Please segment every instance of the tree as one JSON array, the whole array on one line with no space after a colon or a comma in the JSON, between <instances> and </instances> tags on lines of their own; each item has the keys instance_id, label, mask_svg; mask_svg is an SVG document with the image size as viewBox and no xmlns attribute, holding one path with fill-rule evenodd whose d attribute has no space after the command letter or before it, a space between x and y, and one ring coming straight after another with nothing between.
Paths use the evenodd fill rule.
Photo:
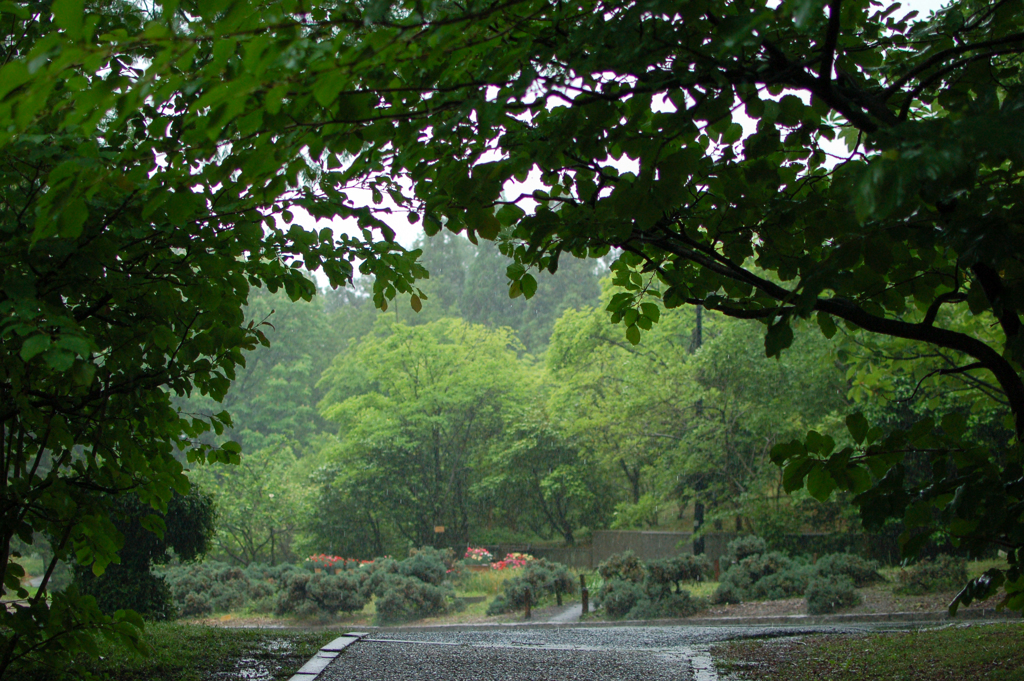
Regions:
<instances>
[{"instance_id":1,"label":"tree","mask_svg":"<svg viewBox=\"0 0 1024 681\"><path fill-rule=\"evenodd\" d=\"M218 521L211 548L231 562L244 566L257 562L271 565L296 559L293 549L303 495L295 469L296 459L291 447L281 438L272 438L258 449L250 447L241 453L238 465L214 469L202 468L191 471L190 478L211 491L218 510Z\"/></svg>"},{"instance_id":2,"label":"tree","mask_svg":"<svg viewBox=\"0 0 1024 681\"><path fill-rule=\"evenodd\" d=\"M152 574L152 565L166 564L172 556L186 562L201 558L209 549L214 528L216 514L212 497L193 486L187 495L176 494L168 503L167 512L160 515L166 529L162 538L146 528L144 521L153 510L131 495L120 495L113 504L113 523L124 539L118 553L118 561L97 577L88 566L78 565L75 570L75 584L83 593L94 596L100 609L105 613L112 614L119 610L131 609L151 619L161 620L173 617L174 611L170 589L163 578Z\"/></svg>"},{"instance_id":3,"label":"tree","mask_svg":"<svg viewBox=\"0 0 1024 681\"><path fill-rule=\"evenodd\" d=\"M184 478L170 463L170 450L210 426L178 420L165 391L223 393L242 354L259 336L239 316L249 288L259 282L299 299L313 293L298 269L322 269L335 286L352 279L353 264L375 277L373 299L382 308L401 293L421 307L414 280L424 274L379 217L385 192L431 235L443 228L483 238L502 237L513 295L533 296L538 281L530 269L555 270L563 253L599 258L620 247L612 312L632 343L652 321L650 296L672 307L686 302L766 323L766 353L775 357L791 343L793 318L814 316L827 336L841 323L962 353L970 359L948 371L989 376L1009 404L1018 438L1024 430L1019 247L1022 14L1016 2L959 0L922 21L865 0L799 0L771 8L764 2L516 2L302 5L286 0L154 4L150 13L129 2L4 4L0 113L0 151L3 155L3 402L5 501L0 544L4 589L18 588L6 553L14 527L25 539L33 526L53 532L54 546L102 569L114 554L103 507L90 502L51 512L80 482L133 492L160 507ZM1022 470L1016 448L1002 466L964 442L955 418L939 433L874 447L860 418L849 425L858 449L833 451L826 439L812 436L777 453L791 487L806 484L822 495L837 484L863 494L864 507L925 518L913 509L942 507L942 526L975 551L995 543L1011 553L1010 605L1024 608L1024 579L1018 565ZM49 630L27 625L44 619L42 596L32 608L1 614L7 636L0 671L43 639L65 636L70 620ZM904 486L898 460L906 444L937 453L937 479L925 489ZM958 308L997 325L995 341L941 325L941 309ZM292 224L292 210L355 220L349 234L309 233ZM536 169L545 189L504 201L505 184ZM370 191L375 206L354 206L344 190L357 185ZM1006 578L994 572L976 584L981 594ZM754 123L749 135L733 114L740 106ZM849 154L834 158L837 137L848 143Z\"/></svg>"},{"instance_id":4,"label":"tree","mask_svg":"<svg viewBox=\"0 0 1024 681\"><path fill-rule=\"evenodd\" d=\"M493 439L500 436L508 408L527 399L516 354L521 347L507 329L490 329L449 318L414 327L396 323L388 316L380 319L376 332L336 358L321 380L327 392L320 406L323 416L338 425L337 444L329 444L321 455L322 462L344 472L334 480L340 490L349 490L368 506L373 516L351 518L352 523L369 522L361 531L373 533L373 518L383 518L407 542L416 545L464 546L468 541L473 512L470 494L478 461ZM437 526L445 526L444 535L434 533Z\"/></svg>"},{"instance_id":5,"label":"tree","mask_svg":"<svg viewBox=\"0 0 1024 681\"><path fill-rule=\"evenodd\" d=\"M495 439L480 466L482 478L472 489L479 502L494 512L493 516L512 530L523 524L541 537L560 536L566 545L575 545L577 533L583 528L598 529L605 527L610 509L611 489L596 461L589 461L579 442L560 433L535 410L529 410L511 417L502 437Z\"/></svg>"},{"instance_id":6,"label":"tree","mask_svg":"<svg viewBox=\"0 0 1024 681\"><path fill-rule=\"evenodd\" d=\"M140 526L159 535L166 530L160 516L175 493L186 494L190 486L175 453L183 450L191 463L237 462L238 444L207 445L199 438L231 424L228 413L192 416L178 411L173 400L195 393L222 400L247 351L266 341L258 320L247 320L242 312L252 289L284 290L291 299L310 299L315 289L302 270L322 269L334 287L351 282L357 259L363 274L376 274L378 304L402 291L412 294L411 281L425 272L393 240L393 232L368 212L352 208L311 158L327 148L317 133L285 132L290 113L324 111L313 96L283 106L260 85L242 94L234 77L243 68L241 45L218 39L235 30L253 39L258 25L206 4L160 5L151 12L131 2L57 2L7 3L0 11L0 373L0 583L4 592L26 597L11 551L13 537L30 544L36 531L47 536L55 554L35 597L0 611L0 675L36 656L52 662L80 651L94 651L90 636L101 628L137 648L139 619L129 611L106 616L74 587L55 594L46 587L58 560L75 561L99 575L115 560L123 538L110 515L125 494L152 508ZM306 231L290 223L297 206L317 217L352 216L355 236ZM317 37L282 36L283 46Z\"/></svg>"},{"instance_id":7,"label":"tree","mask_svg":"<svg viewBox=\"0 0 1024 681\"><path fill-rule=\"evenodd\" d=\"M655 523L657 504L676 503L682 508L691 502L709 506L717 519L742 515L747 504L775 493L779 476L767 457L774 443L802 433L846 408L846 383L838 366L832 342L802 335L783 359L765 363L756 323L688 309L660 310L659 323L635 347L626 341L602 311L566 312L558 322L547 359L555 385L548 406L570 432L587 441L592 452L605 461L608 474L624 473L630 503L619 508L617 524Z\"/></svg>"}]
</instances>

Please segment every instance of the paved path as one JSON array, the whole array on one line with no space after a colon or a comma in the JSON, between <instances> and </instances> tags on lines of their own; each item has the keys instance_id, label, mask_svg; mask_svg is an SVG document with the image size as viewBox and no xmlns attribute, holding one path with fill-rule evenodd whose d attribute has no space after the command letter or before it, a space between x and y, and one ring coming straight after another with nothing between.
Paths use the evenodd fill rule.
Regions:
<instances>
[{"instance_id":1,"label":"paved path","mask_svg":"<svg viewBox=\"0 0 1024 681\"><path fill-rule=\"evenodd\" d=\"M564 606L564 609L548 617L545 621L549 623L568 624L578 622L582 614L582 603L576 603Z\"/></svg>"},{"instance_id":2,"label":"paved path","mask_svg":"<svg viewBox=\"0 0 1024 681\"><path fill-rule=\"evenodd\" d=\"M717 627L685 626L640 626L588 627L584 625L549 627L491 627L484 629L411 629L374 632L348 646L316 677L315 681L572 681L719 681L706 649L715 642L755 637L804 635L814 633L844 633L878 629L877 625L786 627L753 626Z\"/></svg>"}]
</instances>

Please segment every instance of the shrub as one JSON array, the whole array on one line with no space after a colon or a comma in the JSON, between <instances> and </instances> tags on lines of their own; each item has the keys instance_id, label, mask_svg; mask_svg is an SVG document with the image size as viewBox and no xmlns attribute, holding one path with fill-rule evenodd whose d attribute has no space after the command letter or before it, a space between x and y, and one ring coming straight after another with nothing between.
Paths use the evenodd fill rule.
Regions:
<instances>
[{"instance_id":1,"label":"shrub","mask_svg":"<svg viewBox=\"0 0 1024 681\"><path fill-rule=\"evenodd\" d=\"M281 585L282 589L279 593L275 612L280 615L293 614L303 618L336 616L339 612L351 612L362 610L368 600L356 575L344 571L340 574L310 574L306 572L289 573Z\"/></svg>"},{"instance_id":2,"label":"shrub","mask_svg":"<svg viewBox=\"0 0 1024 681\"><path fill-rule=\"evenodd\" d=\"M503 595L497 595L488 606L486 613L489 616L502 614L514 610L508 603Z\"/></svg>"},{"instance_id":3,"label":"shrub","mask_svg":"<svg viewBox=\"0 0 1024 681\"><path fill-rule=\"evenodd\" d=\"M748 553L736 563L730 566L720 578L720 585L711 599L715 603L734 603L748 600L770 598L784 598L802 595L809 576L805 568L783 554L776 552ZM734 548L741 549L732 555L742 555L745 549L751 547L752 541L743 546L736 545L737 540L730 544L730 550ZM758 583L769 577L773 577L759 587Z\"/></svg>"},{"instance_id":4,"label":"shrub","mask_svg":"<svg viewBox=\"0 0 1024 681\"><path fill-rule=\"evenodd\" d=\"M598 570L601 577L606 581L618 579L635 583L641 583L644 578L644 567L639 558L631 551L627 551L610 556L607 560L600 563Z\"/></svg>"},{"instance_id":5,"label":"shrub","mask_svg":"<svg viewBox=\"0 0 1024 681\"><path fill-rule=\"evenodd\" d=\"M742 592L731 584L720 584L714 593L711 598L711 602L717 604L736 604L742 602Z\"/></svg>"},{"instance_id":6,"label":"shrub","mask_svg":"<svg viewBox=\"0 0 1024 681\"><path fill-rule=\"evenodd\" d=\"M555 595L557 604L562 606L562 595L575 593L577 587L575 578L565 565L543 559L528 562L521 574L506 580L503 586L504 594L500 607L493 602L489 607L489 612L493 607L497 612L505 612L525 608L526 599L528 595L532 604L536 604L545 595ZM498 607L505 608L497 611Z\"/></svg>"},{"instance_id":7,"label":"shrub","mask_svg":"<svg viewBox=\"0 0 1024 681\"><path fill-rule=\"evenodd\" d=\"M644 588L647 595L652 598L661 598L670 593L683 593L682 582L698 582L710 574L710 564L705 556L696 556L687 554L664 559L648 561L644 566L645 573L644 582Z\"/></svg>"},{"instance_id":8,"label":"shrub","mask_svg":"<svg viewBox=\"0 0 1024 681\"><path fill-rule=\"evenodd\" d=\"M753 535L747 535L735 539L728 544L726 551L722 556L720 560L720 568L726 569L748 557L762 554L768 551L766 542L760 537Z\"/></svg>"},{"instance_id":9,"label":"shrub","mask_svg":"<svg viewBox=\"0 0 1024 681\"><path fill-rule=\"evenodd\" d=\"M899 573L899 579L902 584L896 591L900 593L914 595L959 589L967 582L968 578L965 559L947 555L940 555L933 559L925 559Z\"/></svg>"},{"instance_id":10,"label":"shrub","mask_svg":"<svg viewBox=\"0 0 1024 681\"><path fill-rule=\"evenodd\" d=\"M158 574L166 579L175 607L182 616L198 616L216 612L225 612L243 607L249 602L251 586L250 580L242 569L218 561L209 561L204 563L179 566L159 570Z\"/></svg>"},{"instance_id":11,"label":"shrub","mask_svg":"<svg viewBox=\"0 0 1024 681\"><path fill-rule=\"evenodd\" d=\"M411 553L410 557L400 562L397 569L402 575L414 577L425 583L433 585L439 585L445 581L447 573L447 567L442 553L431 547L424 547Z\"/></svg>"},{"instance_id":12,"label":"shrub","mask_svg":"<svg viewBox=\"0 0 1024 681\"><path fill-rule=\"evenodd\" d=\"M599 594L599 602L609 617L618 619L624 617L631 611L643 597L643 592L641 588L636 582L617 578L613 578L605 581Z\"/></svg>"},{"instance_id":13,"label":"shrub","mask_svg":"<svg viewBox=\"0 0 1024 681\"><path fill-rule=\"evenodd\" d=\"M455 597L453 590L449 584L437 585L428 583L414 576L395 573L386 573L383 579L379 581L374 591L377 623L384 624L405 621L444 614L461 604Z\"/></svg>"},{"instance_id":14,"label":"shrub","mask_svg":"<svg viewBox=\"0 0 1024 681\"><path fill-rule=\"evenodd\" d=\"M660 599L640 598L625 616L629 619L635 620L690 617L705 607L705 602L701 599L693 598L688 591L674 592Z\"/></svg>"},{"instance_id":15,"label":"shrub","mask_svg":"<svg viewBox=\"0 0 1024 681\"><path fill-rule=\"evenodd\" d=\"M76 566L75 575L75 582L83 592L96 598L97 603L102 611L112 613L119 610L130 609L142 614L148 619L159 621L173 619L179 606L173 602L170 588L163 577L153 574L147 570L126 568L121 565L113 564L108 566L103 578L97 578L90 569Z\"/></svg>"},{"instance_id":16,"label":"shrub","mask_svg":"<svg viewBox=\"0 0 1024 681\"><path fill-rule=\"evenodd\" d=\"M842 575L832 579L817 578L812 580L807 588L805 597L809 614L816 615L832 613L858 605L861 601L860 595L856 592L854 582L848 577Z\"/></svg>"},{"instance_id":17,"label":"shrub","mask_svg":"<svg viewBox=\"0 0 1024 681\"><path fill-rule=\"evenodd\" d=\"M747 592L749 600L775 600L800 597L804 595L809 583L815 576L812 569L804 565L792 564L779 571L769 574L759 579L751 585Z\"/></svg>"},{"instance_id":18,"label":"shrub","mask_svg":"<svg viewBox=\"0 0 1024 681\"><path fill-rule=\"evenodd\" d=\"M830 578L842 576L846 576L859 588L884 579L878 572L878 562L867 560L855 554L843 553L836 553L824 556L818 560L814 567L817 574L823 578Z\"/></svg>"}]
</instances>

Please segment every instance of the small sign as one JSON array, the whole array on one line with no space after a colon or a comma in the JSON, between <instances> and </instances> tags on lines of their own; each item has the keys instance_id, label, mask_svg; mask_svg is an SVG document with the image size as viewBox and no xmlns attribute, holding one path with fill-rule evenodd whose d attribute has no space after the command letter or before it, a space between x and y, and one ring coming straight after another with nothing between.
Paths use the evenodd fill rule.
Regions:
<instances>
[{"instance_id":1,"label":"small sign","mask_svg":"<svg viewBox=\"0 0 1024 681\"><path fill-rule=\"evenodd\" d=\"M441 525L434 527L434 532L439 534L445 532L445 526Z\"/></svg>"}]
</instances>

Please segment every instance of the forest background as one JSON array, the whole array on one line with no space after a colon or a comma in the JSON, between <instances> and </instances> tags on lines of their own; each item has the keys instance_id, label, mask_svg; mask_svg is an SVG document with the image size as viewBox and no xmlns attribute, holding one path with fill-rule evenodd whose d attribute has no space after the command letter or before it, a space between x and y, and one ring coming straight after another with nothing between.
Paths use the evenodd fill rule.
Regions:
<instances>
[{"instance_id":1,"label":"forest background","mask_svg":"<svg viewBox=\"0 0 1024 681\"><path fill-rule=\"evenodd\" d=\"M1006 446L1005 407L961 399L955 376L924 389L917 381L948 359L936 352L921 353L904 341L881 342L844 329L830 340L809 328L780 359L764 360L763 325L691 307L668 310L653 304L644 313L659 320L634 346L605 311L613 292L610 261L567 258L556 274L540 273L534 297L509 299L505 270L512 263L489 241L473 247L464 237L446 233L415 243L430 274L419 311L397 305L383 313L372 304L372 279L364 278L352 289L324 290L310 302L291 302L284 293L256 292L245 315L263 326L271 345L253 350L222 405L198 397L182 403L184 412L209 416L227 408L235 423L216 439L241 445L240 466L194 466L190 478L216 499L218 519L211 557L239 564L295 562L317 552L362 559L403 554L413 545L463 548L469 544L586 542L595 529L730 530L774 537L800 532L863 533L858 512L843 493L819 503L805 490L785 495L781 469L770 461L771 447L814 430L841 443L850 438L844 417L858 409L889 429L907 428L924 417L962 414L972 435L996 448ZM896 556L901 523L892 522L888 534Z\"/></svg>"}]
</instances>

